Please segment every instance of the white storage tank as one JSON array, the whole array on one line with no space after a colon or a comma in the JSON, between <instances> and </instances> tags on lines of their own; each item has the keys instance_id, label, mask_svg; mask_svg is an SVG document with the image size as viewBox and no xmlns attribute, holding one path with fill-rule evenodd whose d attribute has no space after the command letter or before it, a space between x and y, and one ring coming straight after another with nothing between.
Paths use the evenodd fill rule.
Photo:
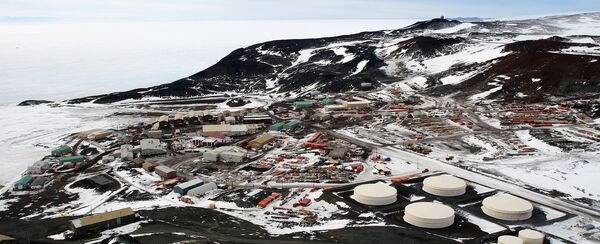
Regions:
<instances>
[{"instance_id":1,"label":"white storage tank","mask_svg":"<svg viewBox=\"0 0 600 244\"><path fill-rule=\"evenodd\" d=\"M445 205L439 203L429 202L418 202L416 203L412 203L406 206L405 213L403 217L404 221L412 225L424 228L428 228L435 229L444 228L450 226L454 223L455 216L455 212L452 208Z\"/></svg>"},{"instance_id":2,"label":"white storage tank","mask_svg":"<svg viewBox=\"0 0 600 244\"><path fill-rule=\"evenodd\" d=\"M519 230L518 237L523 240L523 244L543 244L544 240L544 234L540 232L529 229L525 229L520 231Z\"/></svg>"},{"instance_id":3,"label":"white storage tank","mask_svg":"<svg viewBox=\"0 0 600 244\"><path fill-rule=\"evenodd\" d=\"M354 194L350 197L358 202L367 205L376 205L374 206L387 205L396 202L397 198L397 191L394 187L381 183L375 183L371 184L365 184L354 187Z\"/></svg>"},{"instance_id":4,"label":"white storage tank","mask_svg":"<svg viewBox=\"0 0 600 244\"><path fill-rule=\"evenodd\" d=\"M500 244L523 244L523 240L515 236L505 235L498 237L498 239L497 243Z\"/></svg>"},{"instance_id":5,"label":"white storage tank","mask_svg":"<svg viewBox=\"0 0 600 244\"><path fill-rule=\"evenodd\" d=\"M465 181L459 178L455 177L451 175L440 175L438 176L433 176L426 178L423 182L423 191L433 195L446 197L457 196L463 195L466 191L467 185Z\"/></svg>"},{"instance_id":6,"label":"white storage tank","mask_svg":"<svg viewBox=\"0 0 600 244\"><path fill-rule=\"evenodd\" d=\"M533 210L533 205L529 201L507 194L496 194L498 195L491 196L484 199L482 203L482 211L487 215L494 218L502 220L510 221L514 221L525 220L531 218Z\"/></svg>"}]
</instances>

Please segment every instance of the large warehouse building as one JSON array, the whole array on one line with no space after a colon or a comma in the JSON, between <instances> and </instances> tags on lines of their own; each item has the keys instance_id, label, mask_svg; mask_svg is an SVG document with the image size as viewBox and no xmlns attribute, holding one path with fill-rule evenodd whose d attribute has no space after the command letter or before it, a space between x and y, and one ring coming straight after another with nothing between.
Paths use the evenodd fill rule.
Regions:
<instances>
[{"instance_id":1,"label":"large warehouse building","mask_svg":"<svg viewBox=\"0 0 600 244\"><path fill-rule=\"evenodd\" d=\"M424 228L429 228L433 229L444 228L450 226L454 223L455 216L455 212L452 208L445 205L439 203L429 202L416 202L418 203L413 203L406 206L405 211L404 218L403 216L404 221L412 225Z\"/></svg>"},{"instance_id":2,"label":"large warehouse building","mask_svg":"<svg viewBox=\"0 0 600 244\"><path fill-rule=\"evenodd\" d=\"M530 202L520 198L507 194L496 194L498 195L491 196L484 199L482 203L482 211L487 215L494 218L502 220L511 221L516 221L529 219L532 215L533 210L533 206Z\"/></svg>"},{"instance_id":3,"label":"large warehouse building","mask_svg":"<svg viewBox=\"0 0 600 244\"><path fill-rule=\"evenodd\" d=\"M210 183L207 183L189 190L188 190L186 195L191 196L197 197L201 197L208 192L214 190L218 189L217 185L213 182L208 182Z\"/></svg>"},{"instance_id":4,"label":"large warehouse building","mask_svg":"<svg viewBox=\"0 0 600 244\"><path fill-rule=\"evenodd\" d=\"M192 180L176 185L173 189L174 192L181 195L185 195L188 191L204 184L204 181L200 179L192 179Z\"/></svg>"},{"instance_id":5,"label":"large warehouse building","mask_svg":"<svg viewBox=\"0 0 600 244\"><path fill-rule=\"evenodd\" d=\"M256 150L259 149L260 149L265 145L274 140L274 137L270 134L264 134L248 142L248 144L251 148Z\"/></svg>"},{"instance_id":6,"label":"large warehouse building","mask_svg":"<svg viewBox=\"0 0 600 244\"><path fill-rule=\"evenodd\" d=\"M394 187L381 183L374 183L372 184L366 184L360 185L354 188L354 193L351 197L358 202L367 205L371 205L378 206L391 204L397 201L397 191Z\"/></svg>"},{"instance_id":7,"label":"large warehouse building","mask_svg":"<svg viewBox=\"0 0 600 244\"><path fill-rule=\"evenodd\" d=\"M456 177L449 175L441 175L437 176L433 176L426 178L423 182L423 191L433 195L446 197L457 196L463 195L466 191L467 185L465 181Z\"/></svg>"},{"instance_id":8,"label":"large warehouse building","mask_svg":"<svg viewBox=\"0 0 600 244\"><path fill-rule=\"evenodd\" d=\"M89 233L91 233L110 228L127 224L132 222L136 219L134 211L130 207L121 209L109 212L97 214L76 219L72 220L70 228L73 232L75 236L80 236Z\"/></svg>"}]
</instances>

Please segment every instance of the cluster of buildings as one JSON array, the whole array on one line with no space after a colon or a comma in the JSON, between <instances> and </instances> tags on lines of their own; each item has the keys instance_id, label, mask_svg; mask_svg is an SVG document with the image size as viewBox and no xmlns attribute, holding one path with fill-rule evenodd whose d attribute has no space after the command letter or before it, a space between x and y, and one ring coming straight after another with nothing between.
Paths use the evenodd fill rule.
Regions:
<instances>
[{"instance_id":1,"label":"cluster of buildings","mask_svg":"<svg viewBox=\"0 0 600 244\"><path fill-rule=\"evenodd\" d=\"M67 171L71 171L85 164L89 159L83 155L77 155L72 147L67 145L61 145L50 150L50 155L41 160L35 162L30 166L28 168L25 174L13 184L13 190L19 191L32 190L32 191L39 190L45 187L48 183L52 181L52 177L46 174L50 170L55 173Z\"/></svg>"},{"instance_id":2,"label":"cluster of buildings","mask_svg":"<svg viewBox=\"0 0 600 244\"><path fill-rule=\"evenodd\" d=\"M562 106L554 106L530 105L520 105L512 104L510 105L502 106L499 108L498 117L500 120L502 125L529 125L533 127L545 127L552 126L556 124L572 124L577 122L577 118L570 108Z\"/></svg>"}]
</instances>

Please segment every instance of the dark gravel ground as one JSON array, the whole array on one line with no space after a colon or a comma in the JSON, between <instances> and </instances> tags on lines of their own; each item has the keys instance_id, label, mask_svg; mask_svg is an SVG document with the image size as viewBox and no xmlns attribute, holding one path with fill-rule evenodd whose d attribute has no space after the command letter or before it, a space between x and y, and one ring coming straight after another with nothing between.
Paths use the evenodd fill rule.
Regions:
<instances>
[{"instance_id":1,"label":"dark gravel ground","mask_svg":"<svg viewBox=\"0 0 600 244\"><path fill-rule=\"evenodd\" d=\"M139 211L138 214L149 222L141 225L139 229L130 234L141 243L172 243L176 242L197 243L303 243L310 241L312 243L419 243L449 243L448 239L442 239L419 231L404 228L380 226L364 227L356 227L308 233L304 232L278 236L271 236L264 230L248 221L241 220L213 210L188 207L190 208L167 208L163 209ZM21 243L83 243L99 237L91 236L87 239L57 242L46 238L46 236L62 232L68 228L68 222L75 217L65 217L53 219L33 219L29 220L11 219L0 219L0 233L18 238Z\"/></svg>"}]
</instances>

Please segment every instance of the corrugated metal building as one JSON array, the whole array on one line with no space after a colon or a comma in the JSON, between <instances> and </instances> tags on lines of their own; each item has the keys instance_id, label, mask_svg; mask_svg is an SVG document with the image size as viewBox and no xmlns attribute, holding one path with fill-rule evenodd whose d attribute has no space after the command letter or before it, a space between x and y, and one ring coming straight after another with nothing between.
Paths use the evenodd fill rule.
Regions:
<instances>
[{"instance_id":1,"label":"corrugated metal building","mask_svg":"<svg viewBox=\"0 0 600 244\"><path fill-rule=\"evenodd\" d=\"M231 130L231 125L229 124L218 124L216 125L203 125L202 128L202 135L207 136L214 134L229 134L229 133Z\"/></svg>"},{"instance_id":2,"label":"corrugated metal building","mask_svg":"<svg viewBox=\"0 0 600 244\"><path fill-rule=\"evenodd\" d=\"M51 153L52 156L59 157L65 154L72 152L72 148L69 146L66 145L62 145L52 150Z\"/></svg>"},{"instance_id":3,"label":"corrugated metal building","mask_svg":"<svg viewBox=\"0 0 600 244\"><path fill-rule=\"evenodd\" d=\"M291 130L295 129L296 128L300 125L300 121L298 120L293 120L289 121L289 122L285 124L284 129Z\"/></svg>"},{"instance_id":4,"label":"corrugated metal building","mask_svg":"<svg viewBox=\"0 0 600 244\"><path fill-rule=\"evenodd\" d=\"M210 182L194 188L187 191L187 195L190 196L197 197L201 197L208 192L214 190L218 189L217 185L213 182Z\"/></svg>"},{"instance_id":5,"label":"corrugated metal building","mask_svg":"<svg viewBox=\"0 0 600 244\"><path fill-rule=\"evenodd\" d=\"M203 161L208 162L214 162L218 161L227 162L242 162L244 158L245 158L247 154L246 150L238 147L230 146L224 146L205 152L203 155Z\"/></svg>"},{"instance_id":6,"label":"corrugated metal building","mask_svg":"<svg viewBox=\"0 0 600 244\"><path fill-rule=\"evenodd\" d=\"M176 185L173 189L174 192L180 194L180 195L184 195L191 189L195 188L204 184L204 181L200 179L195 179Z\"/></svg>"},{"instance_id":7,"label":"corrugated metal building","mask_svg":"<svg viewBox=\"0 0 600 244\"><path fill-rule=\"evenodd\" d=\"M282 121L284 122L279 122L275 124L273 124L270 128L270 130L275 131L280 131L284 129L286 122Z\"/></svg>"},{"instance_id":8,"label":"corrugated metal building","mask_svg":"<svg viewBox=\"0 0 600 244\"><path fill-rule=\"evenodd\" d=\"M31 175L24 175L23 177L14 183L14 189L17 190L23 190L27 189L34 179Z\"/></svg>"},{"instance_id":9,"label":"corrugated metal building","mask_svg":"<svg viewBox=\"0 0 600 244\"><path fill-rule=\"evenodd\" d=\"M60 163L62 164L69 163L73 163L78 164L83 162L86 160L85 156L81 155L75 155L77 156L61 157L59 160Z\"/></svg>"},{"instance_id":10,"label":"corrugated metal building","mask_svg":"<svg viewBox=\"0 0 600 244\"><path fill-rule=\"evenodd\" d=\"M250 113L243 117L243 123L256 124L263 123L267 124L271 124L272 122L272 118L268 115L264 113Z\"/></svg>"},{"instance_id":11,"label":"corrugated metal building","mask_svg":"<svg viewBox=\"0 0 600 244\"><path fill-rule=\"evenodd\" d=\"M297 101L293 103L294 107L302 109L305 108L312 108L313 104L313 102L311 101Z\"/></svg>"},{"instance_id":12,"label":"corrugated metal building","mask_svg":"<svg viewBox=\"0 0 600 244\"><path fill-rule=\"evenodd\" d=\"M259 149L263 147L265 145L274 140L274 137L270 134L264 134L250 141L248 144L251 148L255 149Z\"/></svg>"}]
</instances>

